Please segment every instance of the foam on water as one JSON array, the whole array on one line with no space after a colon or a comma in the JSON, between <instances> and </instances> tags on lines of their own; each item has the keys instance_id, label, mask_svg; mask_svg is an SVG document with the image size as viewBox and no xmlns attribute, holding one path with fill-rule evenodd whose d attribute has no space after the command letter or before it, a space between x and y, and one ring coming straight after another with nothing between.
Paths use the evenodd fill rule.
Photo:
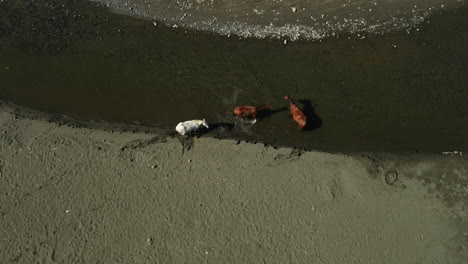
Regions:
<instances>
[{"instance_id":1,"label":"foam on water","mask_svg":"<svg viewBox=\"0 0 468 264\"><path fill-rule=\"evenodd\" d=\"M314 40L336 36L342 33L375 33L379 34L403 28L411 28L422 22L429 14L463 4L465 0L336 0L190 0L92 0L106 5L117 12L154 20L165 23L170 26L213 32L224 35L235 35L243 37L270 38L279 38Z\"/></svg>"}]
</instances>

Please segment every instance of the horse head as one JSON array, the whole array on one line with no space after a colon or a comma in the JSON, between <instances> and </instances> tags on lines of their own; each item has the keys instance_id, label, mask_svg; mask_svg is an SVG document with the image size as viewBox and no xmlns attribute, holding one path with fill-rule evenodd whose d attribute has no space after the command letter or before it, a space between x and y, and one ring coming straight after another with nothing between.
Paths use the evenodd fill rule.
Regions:
<instances>
[{"instance_id":1,"label":"horse head","mask_svg":"<svg viewBox=\"0 0 468 264\"><path fill-rule=\"evenodd\" d=\"M209 127L205 119L204 119L200 122L200 126L201 125L207 128L208 130Z\"/></svg>"}]
</instances>

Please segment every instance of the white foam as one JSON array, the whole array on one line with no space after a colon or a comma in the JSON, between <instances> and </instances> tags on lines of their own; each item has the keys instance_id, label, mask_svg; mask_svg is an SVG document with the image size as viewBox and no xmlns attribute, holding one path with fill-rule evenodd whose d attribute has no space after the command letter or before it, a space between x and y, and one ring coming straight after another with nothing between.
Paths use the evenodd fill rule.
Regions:
<instances>
[{"instance_id":1,"label":"white foam","mask_svg":"<svg viewBox=\"0 0 468 264\"><path fill-rule=\"evenodd\" d=\"M315 40L335 36L342 33L384 33L403 28L414 27L423 21L429 15L464 3L464 0L429 0L425 1L411 0L310 0L240 0L236 1L228 0L91 0L105 4L113 10L117 12L162 22L170 26L179 27L212 32L224 35L236 35L241 37L274 38L296 40L300 39Z\"/></svg>"}]
</instances>

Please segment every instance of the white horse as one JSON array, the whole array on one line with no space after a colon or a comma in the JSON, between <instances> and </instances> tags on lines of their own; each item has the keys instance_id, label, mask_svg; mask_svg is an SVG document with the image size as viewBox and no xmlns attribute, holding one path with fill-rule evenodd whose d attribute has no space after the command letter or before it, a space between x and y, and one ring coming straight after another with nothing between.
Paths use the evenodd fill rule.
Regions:
<instances>
[{"instance_id":1,"label":"white horse","mask_svg":"<svg viewBox=\"0 0 468 264\"><path fill-rule=\"evenodd\" d=\"M204 118L203 120L192 120L178 123L177 127L176 125L176 130L180 135L184 135L193 133L200 129L200 128L204 126L204 127L209 128L207 123Z\"/></svg>"}]
</instances>

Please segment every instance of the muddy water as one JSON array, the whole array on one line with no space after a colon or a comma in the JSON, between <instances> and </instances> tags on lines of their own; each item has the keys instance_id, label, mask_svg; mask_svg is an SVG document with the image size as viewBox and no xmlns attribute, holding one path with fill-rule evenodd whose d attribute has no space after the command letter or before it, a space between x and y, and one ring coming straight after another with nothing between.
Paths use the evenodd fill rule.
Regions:
<instances>
[{"instance_id":1,"label":"muddy water","mask_svg":"<svg viewBox=\"0 0 468 264\"><path fill-rule=\"evenodd\" d=\"M170 26L175 25L193 29L213 32L226 35L232 34L245 37L303 39L319 39L338 35L342 32L364 33L382 33L404 28L416 26L428 16L444 9L456 7L462 4L463 0L362 0L237 0L112 0L91 0L104 4L117 12L148 19L156 19Z\"/></svg>"},{"instance_id":2,"label":"muddy water","mask_svg":"<svg viewBox=\"0 0 468 264\"><path fill-rule=\"evenodd\" d=\"M415 29L381 35L352 35L312 42L295 42L285 45L279 40L242 39L188 31L182 28L168 28L152 22L110 13L107 9L78 1L4 1L0 3L0 99L50 112L85 120L103 120L115 122L137 122L172 129L179 121L196 118L206 118L214 128L208 135L234 137L285 145L292 145L327 151L435 152L467 149L468 119L468 27L468 7L453 9L430 17ZM273 110L252 126L232 118L231 111L237 105L260 105L267 101L272 104ZM291 94L310 117L311 128L301 132L289 116L284 98L285 94Z\"/></svg>"}]
</instances>

